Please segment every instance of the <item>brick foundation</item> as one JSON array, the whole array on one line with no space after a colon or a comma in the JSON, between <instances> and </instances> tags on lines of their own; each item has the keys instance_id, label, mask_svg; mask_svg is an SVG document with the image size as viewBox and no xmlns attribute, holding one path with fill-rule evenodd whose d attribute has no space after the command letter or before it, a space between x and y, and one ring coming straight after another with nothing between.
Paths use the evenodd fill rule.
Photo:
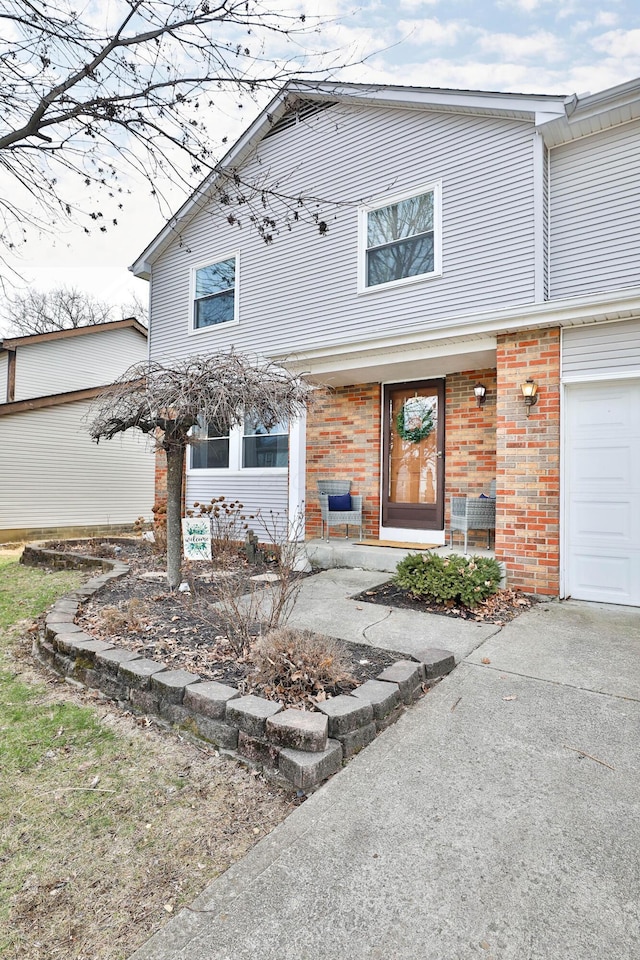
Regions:
<instances>
[{"instance_id":1,"label":"brick foundation","mask_svg":"<svg viewBox=\"0 0 640 960\"><path fill-rule=\"evenodd\" d=\"M560 331L558 328L498 336L497 356L497 484L496 557L506 563L509 584L531 593L556 596L559 592L559 553ZM538 385L538 401L527 418L520 384L530 376Z\"/></svg>"}]
</instances>

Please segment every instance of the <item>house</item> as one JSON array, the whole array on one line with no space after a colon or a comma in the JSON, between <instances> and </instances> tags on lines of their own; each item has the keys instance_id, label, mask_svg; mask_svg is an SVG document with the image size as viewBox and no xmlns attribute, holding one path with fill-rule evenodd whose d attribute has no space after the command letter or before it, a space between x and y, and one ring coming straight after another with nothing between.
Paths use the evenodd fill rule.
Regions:
<instances>
[{"instance_id":1,"label":"house","mask_svg":"<svg viewBox=\"0 0 640 960\"><path fill-rule=\"evenodd\" d=\"M363 495L366 537L410 543L444 544L448 534L451 497L478 496L497 480L495 551L512 585L537 594L639 605L640 594L640 79L585 97L295 82L284 88L130 269L151 282L150 357L170 358L231 348L283 360L332 388L304 420L268 431L251 423L223 438L203 429L187 470L187 503L222 494L239 498L249 507L305 510L307 537L319 536L320 521L316 482L324 478L353 480L353 491ZM486 390L483 404L476 399L475 385Z\"/></svg>"},{"instance_id":2,"label":"house","mask_svg":"<svg viewBox=\"0 0 640 960\"><path fill-rule=\"evenodd\" d=\"M119 439L97 445L89 435L87 419L93 399L132 364L147 359L147 330L133 318L119 321L42 334L0 340L0 543L32 536L53 536L101 533L130 527L140 514L149 517L154 495L154 459L143 440L128 432Z\"/></svg>"}]
</instances>

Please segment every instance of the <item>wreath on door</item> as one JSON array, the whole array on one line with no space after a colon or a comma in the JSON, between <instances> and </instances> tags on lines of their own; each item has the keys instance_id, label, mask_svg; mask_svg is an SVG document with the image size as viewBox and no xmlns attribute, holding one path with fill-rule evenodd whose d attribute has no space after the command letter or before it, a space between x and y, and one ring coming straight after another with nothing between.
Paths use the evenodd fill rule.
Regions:
<instances>
[{"instance_id":1,"label":"wreath on door","mask_svg":"<svg viewBox=\"0 0 640 960\"><path fill-rule=\"evenodd\" d=\"M407 399L396 416L395 425L398 434L403 440L414 443L419 443L430 435L434 427L433 409L429 398L415 397Z\"/></svg>"}]
</instances>

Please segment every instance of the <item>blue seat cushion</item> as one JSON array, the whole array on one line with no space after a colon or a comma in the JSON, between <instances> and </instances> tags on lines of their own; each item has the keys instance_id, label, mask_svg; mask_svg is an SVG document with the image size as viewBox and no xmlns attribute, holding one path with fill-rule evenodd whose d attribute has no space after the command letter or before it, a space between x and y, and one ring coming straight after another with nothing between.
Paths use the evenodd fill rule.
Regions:
<instances>
[{"instance_id":1,"label":"blue seat cushion","mask_svg":"<svg viewBox=\"0 0 640 960\"><path fill-rule=\"evenodd\" d=\"M352 505L351 494L347 493L342 495L328 495L328 507L329 511L342 512L351 511Z\"/></svg>"}]
</instances>

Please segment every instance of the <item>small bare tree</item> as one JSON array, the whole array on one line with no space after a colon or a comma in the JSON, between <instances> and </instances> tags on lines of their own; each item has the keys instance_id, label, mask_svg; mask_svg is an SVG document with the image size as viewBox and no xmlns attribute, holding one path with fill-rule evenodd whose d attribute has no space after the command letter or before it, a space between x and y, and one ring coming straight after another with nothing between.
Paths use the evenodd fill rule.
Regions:
<instances>
[{"instance_id":1,"label":"small bare tree","mask_svg":"<svg viewBox=\"0 0 640 960\"><path fill-rule=\"evenodd\" d=\"M270 427L285 420L293 420L311 401L313 387L301 377L272 362L254 359L232 352L207 356L195 356L165 364L156 362L134 365L106 392L97 399L90 426L91 435L97 441L109 439L129 429L137 429L152 439L157 448L164 450L167 461L167 575L170 589L177 587L181 578L181 515L185 450L192 441L191 430L199 422L205 422L224 434L246 417Z\"/></svg>"},{"instance_id":2,"label":"small bare tree","mask_svg":"<svg viewBox=\"0 0 640 960\"><path fill-rule=\"evenodd\" d=\"M29 288L26 292L7 297L4 311L11 326L13 335L22 336L45 333L105 323L124 317L134 317L142 322L146 322L146 309L140 300L133 300L132 303L120 309L74 287L59 287L46 291Z\"/></svg>"}]
</instances>

